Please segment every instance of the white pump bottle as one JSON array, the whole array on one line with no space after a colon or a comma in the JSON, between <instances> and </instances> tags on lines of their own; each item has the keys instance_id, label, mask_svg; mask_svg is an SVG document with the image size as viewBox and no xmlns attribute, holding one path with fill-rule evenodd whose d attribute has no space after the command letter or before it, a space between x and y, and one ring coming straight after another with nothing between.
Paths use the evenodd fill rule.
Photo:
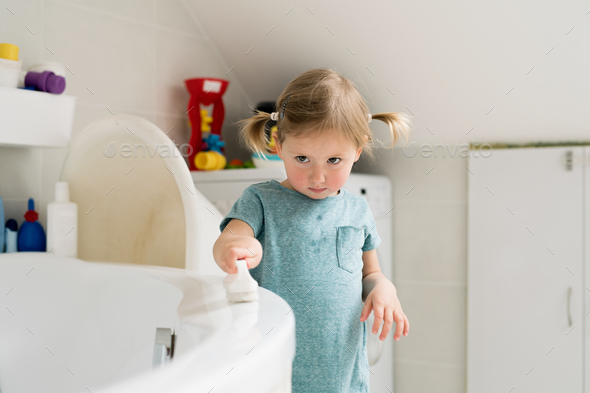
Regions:
<instances>
[{"instance_id":1,"label":"white pump bottle","mask_svg":"<svg viewBox=\"0 0 590 393\"><path fill-rule=\"evenodd\" d=\"M60 256L77 258L77 224L78 212L77 205L69 200L69 187L68 182L60 182L56 182L55 195L55 202L49 203L47 210L47 252Z\"/></svg>"}]
</instances>

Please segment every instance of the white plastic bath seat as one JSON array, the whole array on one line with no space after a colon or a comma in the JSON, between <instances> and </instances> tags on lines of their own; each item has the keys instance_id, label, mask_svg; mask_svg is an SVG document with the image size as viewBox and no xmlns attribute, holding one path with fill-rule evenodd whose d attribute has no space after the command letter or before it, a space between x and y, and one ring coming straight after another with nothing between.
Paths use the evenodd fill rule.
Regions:
<instances>
[{"instance_id":1,"label":"white plastic bath seat","mask_svg":"<svg viewBox=\"0 0 590 393\"><path fill-rule=\"evenodd\" d=\"M0 290L4 292L4 311L0 315L0 388L3 393L134 393L227 392L286 393L291 391L291 368L295 353L295 319L286 301L264 288L259 288L259 301L249 303L228 303L221 277L203 279L199 273L169 267L90 262L42 253L25 252L0 255ZM172 328L177 335L172 361L153 369L156 328Z\"/></svg>"},{"instance_id":2,"label":"white plastic bath seat","mask_svg":"<svg viewBox=\"0 0 590 393\"><path fill-rule=\"evenodd\" d=\"M167 266L224 275L212 259L212 248L219 234L218 226L223 216L195 187L187 165L179 150L165 133L154 124L142 118L126 114L117 114L96 121L87 126L72 142L61 173L61 180L69 182L71 200L78 204L78 258L89 261L104 261Z\"/></svg>"}]
</instances>

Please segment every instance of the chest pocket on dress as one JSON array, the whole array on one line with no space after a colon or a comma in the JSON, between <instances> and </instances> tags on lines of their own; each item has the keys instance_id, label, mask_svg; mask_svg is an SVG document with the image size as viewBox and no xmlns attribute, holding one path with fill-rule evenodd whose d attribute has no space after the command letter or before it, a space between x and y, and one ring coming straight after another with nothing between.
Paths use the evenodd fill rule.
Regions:
<instances>
[{"instance_id":1,"label":"chest pocket on dress","mask_svg":"<svg viewBox=\"0 0 590 393\"><path fill-rule=\"evenodd\" d=\"M362 269L363 264L362 257L362 249L365 239L364 234L364 230L365 229L351 226L343 226L341 227L337 227L337 238L336 242L338 263L339 267L353 274Z\"/></svg>"}]
</instances>

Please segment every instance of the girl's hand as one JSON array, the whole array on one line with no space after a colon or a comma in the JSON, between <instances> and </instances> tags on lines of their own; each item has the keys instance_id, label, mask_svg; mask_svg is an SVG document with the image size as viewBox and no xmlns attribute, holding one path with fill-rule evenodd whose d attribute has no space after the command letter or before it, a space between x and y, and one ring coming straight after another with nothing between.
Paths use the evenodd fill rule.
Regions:
<instances>
[{"instance_id":1,"label":"girl's hand","mask_svg":"<svg viewBox=\"0 0 590 393\"><path fill-rule=\"evenodd\" d=\"M372 309L375 317L372 331L375 335L379 330L383 321L385 321L379 340L384 341L390 330L394 321L396 325L396 329L394 338L397 342L400 338L402 333L407 337L409 330L409 322L402 310L395 287L388 279L384 278L379 280L375 285L373 289L367 296L361 315L360 322L366 321Z\"/></svg>"},{"instance_id":2,"label":"girl's hand","mask_svg":"<svg viewBox=\"0 0 590 393\"><path fill-rule=\"evenodd\" d=\"M225 272L231 274L236 274L238 270L236 265L236 261L241 258L247 261L248 269L252 269L259 265L262 259L263 251L261 244L256 238L249 236L238 236L236 235L231 237L221 246L219 255L215 260L219 267Z\"/></svg>"}]
</instances>

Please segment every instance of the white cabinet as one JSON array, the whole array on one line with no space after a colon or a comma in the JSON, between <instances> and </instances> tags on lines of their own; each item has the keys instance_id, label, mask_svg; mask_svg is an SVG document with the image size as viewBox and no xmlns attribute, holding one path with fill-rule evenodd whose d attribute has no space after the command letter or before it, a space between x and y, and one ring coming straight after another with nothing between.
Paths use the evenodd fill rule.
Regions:
<instances>
[{"instance_id":1,"label":"white cabinet","mask_svg":"<svg viewBox=\"0 0 590 393\"><path fill-rule=\"evenodd\" d=\"M467 393L503 392L524 393L561 392L583 392L585 373L590 366L590 359L585 361L586 313L590 298L586 251L590 234L590 166L584 163L590 158L590 149L582 146L560 147L495 149L489 158L470 158L468 164L468 246L467 325ZM590 379L586 378L586 385L590 387ZM567 159L573 162L568 169Z\"/></svg>"}]
</instances>

